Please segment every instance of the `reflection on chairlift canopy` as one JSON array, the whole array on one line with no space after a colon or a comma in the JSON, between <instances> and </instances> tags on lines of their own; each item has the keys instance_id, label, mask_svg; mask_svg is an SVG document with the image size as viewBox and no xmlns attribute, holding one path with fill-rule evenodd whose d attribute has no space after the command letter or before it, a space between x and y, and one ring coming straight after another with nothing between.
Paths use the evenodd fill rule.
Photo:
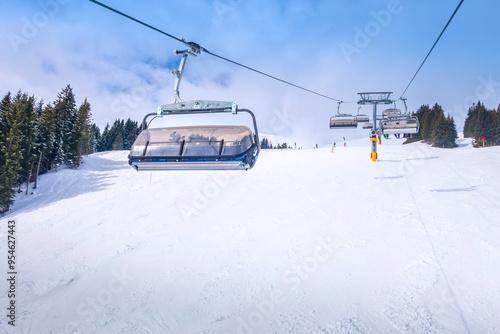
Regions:
<instances>
[{"instance_id":1,"label":"reflection on chairlift canopy","mask_svg":"<svg viewBox=\"0 0 500 334\"><path fill-rule=\"evenodd\" d=\"M146 129L146 120L148 116L156 115L193 114L227 112L232 112L232 108L237 108L235 104L229 102L209 101L190 101L181 103L161 106L157 114L148 114L145 118L143 124L143 130L133 144L129 156L129 164L138 171L163 170L247 170L253 167L260 151L258 136L255 118L251 111L243 109L238 111L250 113L254 124L255 134L247 126L193 126Z\"/></svg>"},{"instance_id":2,"label":"reflection on chairlift canopy","mask_svg":"<svg viewBox=\"0 0 500 334\"><path fill-rule=\"evenodd\" d=\"M409 117L390 117L382 122L382 132L385 134L414 134L419 132L419 122L417 117L407 116Z\"/></svg>"},{"instance_id":3,"label":"reflection on chairlift canopy","mask_svg":"<svg viewBox=\"0 0 500 334\"><path fill-rule=\"evenodd\" d=\"M384 119L385 117L401 115L401 110L396 108L388 108L383 111L383 115Z\"/></svg>"}]
</instances>

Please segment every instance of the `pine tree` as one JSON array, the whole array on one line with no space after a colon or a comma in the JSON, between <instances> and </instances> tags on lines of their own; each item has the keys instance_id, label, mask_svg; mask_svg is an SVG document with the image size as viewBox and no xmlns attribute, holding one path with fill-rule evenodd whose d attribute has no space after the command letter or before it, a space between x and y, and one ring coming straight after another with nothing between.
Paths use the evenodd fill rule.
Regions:
<instances>
[{"instance_id":1,"label":"pine tree","mask_svg":"<svg viewBox=\"0 0 500 334\"><path fill-rule=\"evenodd\" d=\"M475 130L478 118L479 111L480 109L484 109L484 105L482 105L480 101L478 104L473 104L473 106L469 108L468 112L467 117L464 124L464 137L473 138L475 138Z\"/></svg>"},{"instance_id":2,"label":"pine tree","mask_svg":"<svg viewBox=\"0 0 500 334\"><path fill-rule=\"evenodd\" d=\"M129 117L124 125L123 132L123 149L126 150L130 150L133 144L139 133L138 123L136 121L132 121Z\"/></svg>"},{"instance_id":3,"label":"pine tree","mask_svg":"<svg viewBox=\"0 0 500 334\"><path fill-rule=\"evenodd\" d=\"M446 118L443 113L439 113L433 120L433 124L432 128L431 139L433 146L442 147L443 144L447 135L447 129Z\"/></svg>"},{"instance_id":4,"label":"pine tree","mask_svg":"<svg viewBox=\"0 0 500 334\"><path fill-rule=\"evenodd\" d=\"M86 98L78 110L76 116L76 120L73 126L71 147L69 147L71 159L68 162L69 167L78 168L82 160L82 156L87 154L92 153L92 143L93 137L91 131L91 107Z\"/></svg>"},{"instance_id":5,"label":"pine tree","mask_svg":"<svg viewBox=\"0 0 500 334\"><path fill-rule=\"evenodd\" d=\"M263 138L261 142L261 148L263 149L267 149L271 148L269 146L269 142L267 138Z\"/></svg>"},{"instance_id":6,"label":"pine tree","mask_svg":"<svg viewBox=\"0 0 500 334\"><path fill-rule=\"evenodd\" d=\"M446 139L445 146L446 147L457 147L456 140L458 137L458 135L455 122L453 117L449 115L448 115L447 119L447 123L448 127L447 132L448 135Z\"/></svg>"},{"instance_id":7,"label":"pine tree","mask_svg":"<svg viewBox=\"0 0 500 334\"><path fill-rule=\"evenodd\" d=\"M22 169L23 151L23 145L24 135L22 132L23 128L24 108L20 92L9 105L8 101L4 97L5 102L4 107L8 106L3 113L4 121L3 130L0 136L0 141L2 144L0 147L1 164L0 165L0 212L4 212L8 211L13 202L16 187L20 185L20 174Z\"/></svg>"},{"instance_id":8,"label":"pine tree","mask_svg":"<svg viewBox=\"0 0 500 334\"><path fill-rule=\"evenodd\" d=\"M3 131L5 128L5 122L6 122L5 118L5 114L9 109L11 105L11 95L9 91L3 98L1 102L0 103L0 134L4 132Z\"/></svg>"},{"instance_id":9,"label":"pine tree","mask_svg":"<svg viewBox=\"0 0 500 334\"><path fill-rule=\"evenodd\" d=\"M485 145L496 145L500 144L500 119L499 115L500 109L500 105L498 110L488 109L480 102L469 108L468 114L464 124L464 136L473 138L477 146L482 146L482 137L485 137Z\"/></svg>"},{"instance_id":10,"label":"pine tree","mask_svg":"<svg viewBox=\"0 0 500 334\"><path fill-rule=\"evenodd\" d=\"M56 161L56 157L59 156L60 141L58 141L58 124L59 126L58 118L52 105L49 104L44 107L42 114L38 121L39 125L40 138L37 140L40 144L41 154L43 155L42 160L42 164L43 168L42 173L47 171L51 169L53 163L58 163L54 161Z\"/></svg>"},{"instance_id":11,"label":"pine tree","mask_svg":"<svg viewBox=\"0 0 500 334\"><path fill-rule=\"evenodd\" d=\"M484 136L486 144L494 143L495 139L496 129L494 111L485 108L479 112L475 130L475 138L478 143Z\"/></svg>"},{"instance_id":12,"label":"pine tree","mask_svg":"<svg viewBox=\"0 0 500 334\"><path fill-rule=\"evenodd\" d=\"M97 151L100 152L111 150L110 149L108 145L109 132L110 128L109 123L107 123L101 135L100 136L99 140L97 143Z\"/></svg>"},{"instance_id":13,"label":"pine tree","mask_svg":"<svg viewBox=\"0 0 500 334\"><path fill-rule=\"evenodd\" d=\"M435 120L435 124L433 128L432 137L432 144L437 147L441 147L450 148L457 147L456 140L457 136L457 132L454 120L449 114L446 118L443 113L439 113Z\"/></svg>"},{"instance_id":14,"label":"pine tree","mask_svg":"<svg viewBox=\"0 0 500 334\"><path fill-rule=\"evenodd\" d=\"M430 140L431 135L432 131L433 121L433 115L434 113L430 110L424 114L422 119L422 123L420 125L420 131L422 139L426 140Z\"/></svg>"},{"instance_id":15,"label":"pine tree","mask_svg":"<svg viewBox=\"0 0 500 334\"><path fill-rule=\"evenodd\" d=\"M420 130L418 134L416 134L413 136L414 140L419 140L423 139L422 133L422 129L428 126L425 124L424 119L424 115L425 115L430 112L430 110L429 105L422 105L417 111L417 112L413 115L417 117L420 125Z\"/></svg>"},{"instance_id":16,"label":"pine tree","mask_svg":"<svg viewBox=\"0 0 500 334\"><path fill-rule=\"evenodd\" d=\"M73 131L74 124L76 123L76 106L75 97L72 89L70 85L67 85L58 95L56 101L54 101L54 111L57 118L55 135L55 139L53 147L52 158L53 162L57 164L65 163L69 165L72 165L75 158L74 148L77 137Z\"/></svg>"},{"instance_id":17,"label":"pine tree","mask_svg":"<svg viewBox=\"0 0 500 334\"><path fill-rule=\"evenodd\" d=\"M9 175L7 173L7 161L8 157L6 148L8 144L6 133L8 127L6 117L11 108L11 96L10 92L5 95L0 103L0 214L8 210L11 203L11 199L13 195L11 192L13 187L11 186L10 181Z\"/></svg>"},{"instance_id":18,"label":"pine tree","mask_svg":"<svg viewBox=\"0 0 500 334\"><path fill-rule=\"evenodd\" d=\"M119 121L117 126L116 131L115 141L114 141L112 149L115 150L123 150L123 121Z\"/></svg>"},{"instance_id":19,"label":"pine tree","mask_svg":"<svg viewBox=\"0 0 500 334\"><path fill-rule=\"evenodd\" d=\"M45 132L44 121L44 111L43 100L36 105L36 113L37 117L35 127L35 143L33 155L35 157L34 164L33 174L34 178L34 184L33 189L37 189L37 183L44 157L46 159L47 149L47 138L51 135Z\"/></svg>"},{"instance_id":20,"label":"pine tree","mask_svg":"<svg viewBox=\"0 0 500 334\"><path fill-rule=\"evenodd\" d=\"M36 155L35 130L36 132L37 112L35 109L35 97L19 91L14 98L13 103L13 107L19 110L19 114L18 119L20 123L20 131L22 134L22 140L20 146L20 152L21 156L20 165L21 169L19 173L18 180L19 185L30 177Z\"/></svg>"},{"instance_id":21,"label":"pine tree","mask_svg":"<svg viewBox=\"0 0 500 334\"><path fill-rule=\"evenodd\" d=\"M99 151L98 148L99 143L101 139L101 135L99 127L94 123L93 123L91 127L91 131L92 137L91 141L92 153Z\"/></svg>"},{"instance_id":22,"label":"pine tree","mask_svg":"<svg viewBox=\"0 0 500 334\"><path fill-rule=\"evenodd\" d=\"M421 134L423 139L432 142L432 136L434 129L437 125L438 121L442 115L444 118L444 113L442 107L436 103L433 108L423 114L423 121L421 125Z\"/></svg>"}]
</instances>

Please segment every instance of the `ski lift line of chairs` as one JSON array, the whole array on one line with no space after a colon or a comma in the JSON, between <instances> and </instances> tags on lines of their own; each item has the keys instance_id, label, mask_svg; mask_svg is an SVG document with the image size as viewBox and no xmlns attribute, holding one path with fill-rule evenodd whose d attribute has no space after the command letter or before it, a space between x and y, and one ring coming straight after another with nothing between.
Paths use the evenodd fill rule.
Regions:
<instances>
[{"instance_id":1,"label":"ski lift line of chairs","mask_svg":"<svg viewBox=\"0 0 500 334\"><path fill-rule=\"evenodd\" d=\"M332 116L330 119L330 129L340 128L345 129L353 129L357 128L357 124L358 122L355 116L348 114L341 114L340 111L340 105L344 102L342 101L338 101L337 104L337 115Z\"/></svg>"},{"instance_id":2,"label":"ski lift line of chairs","mask_svg":"<svg viewBox=\"0 0 500 334\"><path fill-rule=\"evenodd\" d=\"M157 113L147 114L144 118L141 132L132 146L129 156L129 164L138 171L171 170L247 170L253 167L260 152L260 145L255 116L249 109L238 109L235 103L218 101L189 101L160 106ZM148 117L153 116L203 114L210 113L228 113L237 114L237 112L247 112L253 119L254 133L246 126L192 126L157 128L148 129L146 123Z\"/></svg>"}]
</instances>

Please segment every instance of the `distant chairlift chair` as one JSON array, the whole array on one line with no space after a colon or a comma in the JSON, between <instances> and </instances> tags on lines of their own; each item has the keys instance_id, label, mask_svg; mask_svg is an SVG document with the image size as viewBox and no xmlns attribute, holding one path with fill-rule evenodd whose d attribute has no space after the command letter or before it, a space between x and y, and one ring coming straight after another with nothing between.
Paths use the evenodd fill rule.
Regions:
<instances>
[{"instance_id":1,"label":"distant chairlift chair","mask_svg":"<svg viewBox=\"0 0 500 334\"><path fill-rule=\"evenodd\" d=\"M362 108L360 106L358 109L358 114L356 116L356 121L359 123L366 123L370 121L368 116L365 114L359 114L359 110Z\"/></svg>"},{"instance_id":2,"label":"distant chairlift chair","mask_svg":"<svg viewBox=\"0 0 500 334\"><path fill-rule=\"evenodd\" d=\"M386 118L382 122L382 130L383 134L413 134L418 133L419 129L419 123L417 117L409 116L404 116L394 117L395 116Z\"/></svg>"},{"instance_id":3,"label":"distant chairlift chair","mask_svg":"<svg viewBox=\"0 0 500 334\"><path fill-rule=\"evenodd\" d=\"M330 129L342 128L343 129L353 129L357 128L357 124L358 122L355 116L348 114L340 114L339 112L340 104L343 102L339 100L337 110L337 115L331 117L330 120Z\"/></svg>"},{"instance_id":4,"label":"distant chairlift chair","mask_svg":"<svg viewBox=\"0 0 500 334\"><path fill-rule=\"evenodd\" d=\"M401 115L401 110L396 108L387 108L389 109L385 109L382 114L384 118L386 118L390 116L396 116Z\"/></svg>"}]
</instances>

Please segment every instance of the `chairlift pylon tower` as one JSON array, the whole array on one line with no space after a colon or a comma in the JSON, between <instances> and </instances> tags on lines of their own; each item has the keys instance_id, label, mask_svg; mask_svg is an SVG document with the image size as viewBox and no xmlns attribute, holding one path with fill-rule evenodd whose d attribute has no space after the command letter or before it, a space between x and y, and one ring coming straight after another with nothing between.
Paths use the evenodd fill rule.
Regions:
<instances>
[{"instance_id":1,"label":"chairlift pylon tower","mask_svg":"<svg viewBox=\"0 0 500 334\"><path fill-rule=\"evenodd\" d=\"M370 104L373 105L373 110L372 129L370 137L372 145L371 153L371 157L372 161L376 162L378 158L377 149L377 135L379 138L382 133L382 126L381 122L377 123L377 105L382 104L392 104L393 102L390 98L391 92L359 92L360 98L358 104L362 105L366 105Z\"/></svg>"}]
</instances>

